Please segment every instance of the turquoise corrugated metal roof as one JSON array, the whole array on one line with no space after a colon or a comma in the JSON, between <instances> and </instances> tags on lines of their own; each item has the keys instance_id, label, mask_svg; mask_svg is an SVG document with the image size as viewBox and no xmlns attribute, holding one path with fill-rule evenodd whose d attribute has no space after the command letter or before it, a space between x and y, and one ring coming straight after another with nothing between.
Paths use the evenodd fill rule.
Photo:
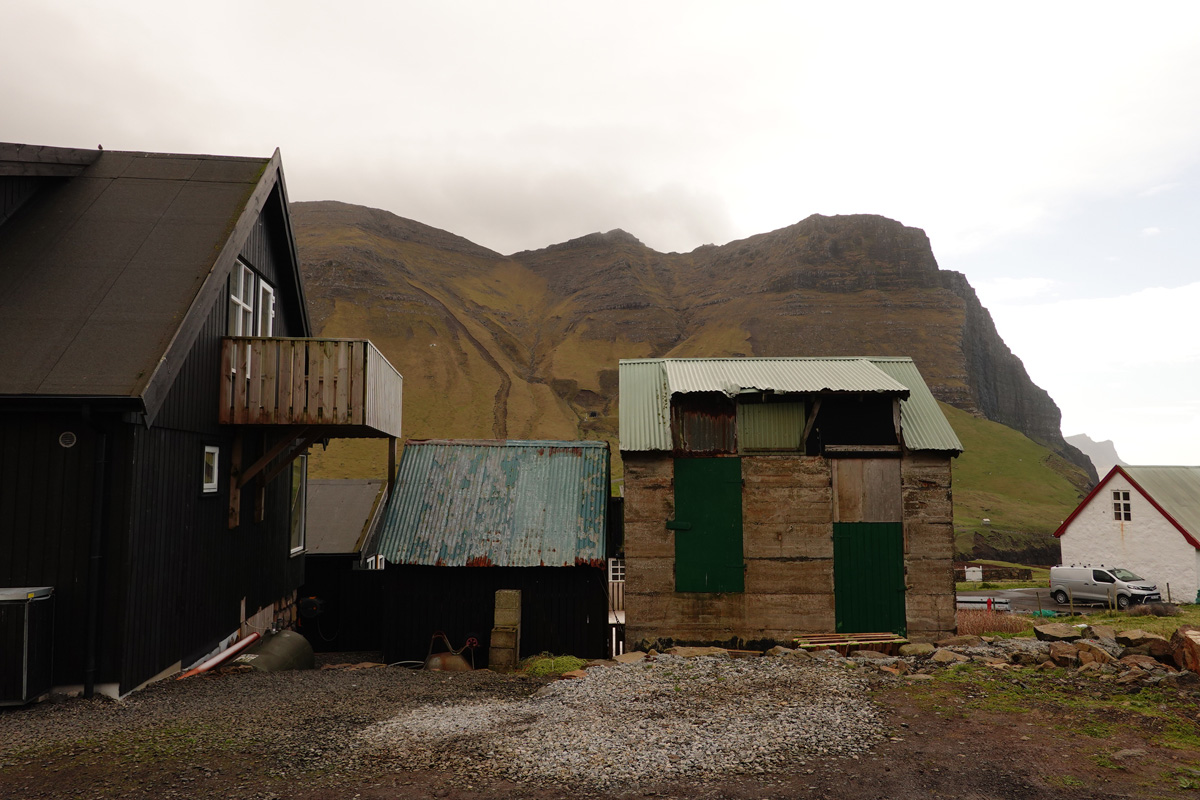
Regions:
<instances>
[{"instance_id":1,"label":"turquoise corrugated metal roof","mask_svg":"<svg viewBox=\"0 0 1200 800\"><path fill-rule=\"evenodd\" d=\"M906 445L913 450L963 451L961 445L910 358L896 357L834 357L826 358L774 358L650 359L622 360L619 364L619 442L622 451L671 450L670 395L687 392L720 391L732 396L745 391L773 391L778 393L879 392L901 395L901 425Z\"/></svg>"},{"instance_id":2,"label":"turquoise corrugated metal roof","mask_svg":"<svg viewBox=\"0 0 1200 800\"><path fill-rule=\"evenodd\" d=\"M1123 470L1155 500L1161 507L1196 539L1200 539L1200 466L1124 466Z\"/></svg>"},{"instance_id":3,"label":"turquoise corrugated metal roof","mask_svg":"<svg viewBox=\"0 0 1200 800\"><path fill-rule=\"evenodd\" d=\"M606 442L433 440L407 442L399 466L396 486L371 553L382 555L391 563L455 566L560 566L605 559L610 450Z\"/></svg>"}]
</instances>

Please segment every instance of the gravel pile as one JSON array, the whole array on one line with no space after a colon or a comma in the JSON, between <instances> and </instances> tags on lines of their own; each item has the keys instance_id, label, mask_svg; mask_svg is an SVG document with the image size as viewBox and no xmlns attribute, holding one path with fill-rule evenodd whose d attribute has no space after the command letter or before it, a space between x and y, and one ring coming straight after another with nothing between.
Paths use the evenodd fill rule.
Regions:
<instances>
[{"instance_id":1,"label":"gravel pile","mask_svg":"<svg viewBox=\"0 0 1200 800\"><path fill-rule=\"evenodd\" d=\"M687 658L662 655L640 663L592 667L582 679L554 682L527 699L437 704L404 711L392 719L369 727L361 735L363 746L380 751L375 757L398 769L440 769L486 778L605 787L648 779L695 778L767 773L803 765L807 759L822 756L852 756L865 751L884 734L873 706L864 700L865 680L836 664L789 658L732 659L715 657Z\"/></svg>"}]
</instances>

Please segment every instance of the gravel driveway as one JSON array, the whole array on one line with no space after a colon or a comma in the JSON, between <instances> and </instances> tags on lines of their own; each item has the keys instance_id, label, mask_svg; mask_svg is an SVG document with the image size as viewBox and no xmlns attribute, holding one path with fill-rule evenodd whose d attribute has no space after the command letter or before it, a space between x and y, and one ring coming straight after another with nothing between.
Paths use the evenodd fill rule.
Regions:
<instances>
[{"instance_id":1,"label":"gravel driveway","mask_svg":"<svg viewBox=\"0 0 1200 800\"><path fill-rule=\"evenodd\" d=\"M593 790L650 779L768 773L803 764L808 758L858 754L881 735L873 707L862 699L863 680L841 668L815 660L702 658L686 659L663 655L647 663L594 667L580 680L554 681L487 672L431 673L394 668L222 674L156 684L119 702L101 699L52 701L0 713L0 794L10 797L194 797L202 785L231 797L287 796L280 786L335 786L373 773L437 771L465 782L503 780L528 787L564 785ZM51 766L61 779L50 785L37 776Z\"/></svg>"}]
</instances>

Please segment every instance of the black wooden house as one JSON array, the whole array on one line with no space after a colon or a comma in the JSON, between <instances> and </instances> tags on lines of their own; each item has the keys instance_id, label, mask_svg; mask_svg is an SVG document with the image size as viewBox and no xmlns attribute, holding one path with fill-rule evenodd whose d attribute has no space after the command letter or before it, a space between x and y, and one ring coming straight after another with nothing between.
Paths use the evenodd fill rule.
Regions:
<instances>
[{"instance_id":1,"label":"black wooden house","mask_svg":"<svg viewBox=\"0 0 1200 800\"><path fill-rule=\"evenodd\" d=\"M0 587L54 587L53 686L121 696L154 679L185 668L242 632L292 624L297 587L304 581L305 457L311 443L336 436L382 437L393 447L400 430L401 377L366 340L313 340L290 222L280 156L245 158L82 150L0 143L0 404Z\"/></svg>"}]
</instances>

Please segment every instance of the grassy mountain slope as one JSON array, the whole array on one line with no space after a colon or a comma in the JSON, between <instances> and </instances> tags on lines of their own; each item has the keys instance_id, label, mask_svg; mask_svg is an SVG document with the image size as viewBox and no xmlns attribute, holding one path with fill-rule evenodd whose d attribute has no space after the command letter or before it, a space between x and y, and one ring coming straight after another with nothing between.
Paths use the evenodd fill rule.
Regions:
<instances>
[{"instance_id":1,"label":"grassy mountain slope","mask_svg":"<svg viewBox=\"0 0 1200 800\"><path fill-rule=\"evenodd\" d=\"M1022 563L1057 563L1057 543L1051 534L1084 496L1089 477L1079 468L1011 428L969 414L943 403L942 409L965 448L953 464L954 515L957 552L972 557L996 557L996 553ZM986 547L994 548L995 554L987 552ZM985 526L981 521L986 518L991 522Z\"/></svg>"}]
</instances>

